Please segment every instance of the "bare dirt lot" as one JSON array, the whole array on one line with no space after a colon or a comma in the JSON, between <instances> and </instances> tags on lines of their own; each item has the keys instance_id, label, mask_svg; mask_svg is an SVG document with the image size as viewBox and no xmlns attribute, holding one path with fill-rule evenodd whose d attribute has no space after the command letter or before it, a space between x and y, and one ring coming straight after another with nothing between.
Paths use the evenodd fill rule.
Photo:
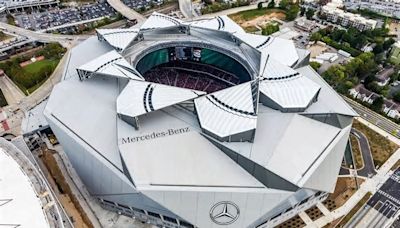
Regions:
<instances>
[{"instance_id":1,"label":"bare dirt lot","mask_svg":"<svg viewBox=\"0 0 400 228\"><path fill-rule=\"evenodd\" d=\"M230 18L240 25L244 29L248 28L257 27L261 28L275 19L275 18L281 20L285 20L286 16L284 12L285 11L274 9L257 9L253 10L243 11L241 12L229 15Z\"/></svg>"},{"instance_id":2,"label":"bare dirt lot","mask_svg":"<svg viewBox=\"0 0 400 228\"><path fill-rule=\"evenodd\" d=\"M323 203L328 209L328 210L332 211L341 206L352 196L357 189L356 186L355 179L351 177L341 177L339 178L338 178L334 193L331 193L328 197ZM364 181L363 179L359 179L357 180L359 185Z\"/></svg>"}]
</instances>

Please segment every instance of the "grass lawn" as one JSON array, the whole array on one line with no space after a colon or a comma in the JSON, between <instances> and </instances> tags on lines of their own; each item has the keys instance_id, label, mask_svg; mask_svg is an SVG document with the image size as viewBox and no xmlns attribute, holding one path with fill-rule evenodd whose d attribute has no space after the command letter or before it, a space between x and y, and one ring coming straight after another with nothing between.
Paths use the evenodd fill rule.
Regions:
<instances>
[{"instance_id":1,"label":"grass lawn","mask_svg":"<svg viewBox=\"0 0 400 228\"><path fill-rule=\"evenodd\" d=\"M29 73L34 74L38 73L44 67L48 66L48 65L52 66L53 70L56 67L59 61L60 60L53 60L43 59L45 60L35 62L24 67L23 69Z\"/></svg>"},{"instance_id":2,"label":"grass lawn","mask_svg":"<svg viewBox=\"0 0 400 228\"><path fill-rule=\"evenodd\" d=\"M398 146L394 143L371 129L367 126L363 124L356 120L354 120L353 123L353 127L360 131L368 138L374 162L376 167L381 166L382 166L387 159L398 149Z\"/></svg>"},{"instance_id":3,"label":"grass lawn","mask_svg":"<svg viewBox=\"0 0 400 228\"><path fill-rule=\"evenodd\" d=\"M8 105L7 101L6 100L2 91L1 90L0 88L0 107L3 107Z\"/></svg>"},{"instance_id":4,"label":"grass lawn","mask_svg":"<svg viewBox=\"0 0 400 228\"><path fill-rule=\"evenodd\" d=\"M350 211L342 220L336 227L342 227L351 220L351 219L358 210L368 201L372 194L369 191L356 205L356 206L351 209Z\"/></svg>"},{"instance_id":5,"label":"grass lawn","mask_svg":"<svg viewBox=\"0 0 400 228\"><path fill-rule=\"evenodd\" d=\"M264 8L260 9L255 9L243 11L233 14L228 15L231 19L237 22L242 20L247 21L251 20L255 18L269 14L276 13L281 13L285 14L285 11L280 9L271 9Z\"/></svg>"},{"instance_id":6,"label":"grass lawn","mask_svg":"<svg viewBox=\"0 0 400 228\"><path fill-rule=\"evenodd\" d=\"M363 161L359 145L358 140L355 136L351 134L350 136L350 140L352 149L353 155L355 162L356 169L359 169L363 167Z\"/></svg>"}]
</instances>

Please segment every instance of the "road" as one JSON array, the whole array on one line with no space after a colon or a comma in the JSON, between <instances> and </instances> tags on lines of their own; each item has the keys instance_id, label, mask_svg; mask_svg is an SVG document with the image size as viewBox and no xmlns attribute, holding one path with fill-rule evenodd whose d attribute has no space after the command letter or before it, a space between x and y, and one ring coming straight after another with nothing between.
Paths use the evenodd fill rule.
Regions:
<instances>
[{"instance_id":1,"label":"road","mask_svg":"<svg viewBox=\"0 0 400 228\"><path fill-rule=\"evenodd\" d=\"M138 22L139 23L144 21L145 19L145 17L139 13L135 11L127 6L122 2L119 0L107 0L107 1L116 11L120 13L129 20L134 20L135 18Z\"/></svg>"},{"instance_id":2,"label":"road","mask_svg":"<svg viewBox=\"0 0 400 228\"><path fill-rule=\"evenodd\" d=\"M66 45L73 40L84 40L91 36L89 35L65 35L46 33L40 33L29 30L15 26L2 22L0 22L0 28L4 29L9 32L14 33L33 39L44 42L59 42L65 46Z\"/></svg>"},{"instance_id":3,"label":"road","mask_svg":"<svg viewBox=\"0 0 400 228\"><path fill-rule=\"evenodd\" d=\"M392 121L381 115L375 112L353 100L347 97L343 96L342 96L349 105L364 119L373 124L377 126L388 133L400 138L400 126Z\"/></svg>"},{"instance_id":4,"label":"road","mask_svg":"<svg viewBox=\"0 0 400 228\"><path fill-rule=\"evenodd\" d=\"M368 178L376 174L375 166L373 160L368 140L366 136L361 132L356 129L352 128L351 132L357 139L358 140L362 156L364 165L360 170L357 170L357 174L360 176L363 176Z\"/></svg>"}]
</instances>

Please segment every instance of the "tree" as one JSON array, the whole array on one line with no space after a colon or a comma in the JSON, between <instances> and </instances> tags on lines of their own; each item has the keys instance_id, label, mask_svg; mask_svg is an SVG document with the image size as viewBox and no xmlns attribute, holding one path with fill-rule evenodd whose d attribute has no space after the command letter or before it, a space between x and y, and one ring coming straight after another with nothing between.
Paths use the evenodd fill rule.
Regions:
<instances>
[{"instance_id":1,"label":"tree","mask_svg":"<svg viewBox=\"0 0 400 228\"><path fill-rule=\"evenodd\" d=\"M314 15L315 11L314 10L310 8L310 9L307 10L305 14L306 14L306 18L309 20L311 20Z\"/></svg>"},{"instance_id":2,"label":"tree","mask_svg":"<svg viewBox=\"0 0 400 228\"><path fill-rule=\"evenodd\" d=\"M289 8L286 12L286 20L288 21L292 21L297 18L298 14L300 10L300 7L296 4L292 4L288 6L290 7Z\"/></svg>"},{"instance_id":3,"label":"tree","mask_svg":"<svg viewBox=\"0 0 400 228\"><path fill-rule=\"evenodd\" d=\"M300 16L304 16L305 12L306 12L306 8L302 7L300 9Z\"/></svg>"},{"instance_id":4,"label":"tree","mask_svg":"<svg viewBox=\"0 0 400 228\"><path fill-rule=\"evenodd\" d=\"M263 8L263 5L262 4L264 3L260 2L257 4L257 7L259 10Z\"/></svg>"},{"instance_id":5,"label":"tree","mask_svg":"<svg viewBox=\"0 0 400 228\"><path fill-rule=\"evenodd\" d=\"M397 92L393 95L393 99L397 102L400 102L400 91L398 92Z\"/></svg>"},{"instance_id":6,"label":"tree","mask_svg":"<svg viewBox=\"0 0 400 228\"><path fill-rule=\"evenodd\" d=\"M316 71L321 67L321 64L317 62L310 62L310 66Z\"/></svg>"},{"instance_id":7,"label":"tree","mask_svg":"<svg viewBox=\"0 0 400 228\"><path fill-rule=\"evenodd\" d=\"M322 39L322 35L318 32L315 32L314 34L313 32L310 38L311 41L318 41Z\"/></svg>"},{"instance_id":8,"label":"tree","mask_svg":"<svg viewBox=\"0 0 400 228\"><path fill-rule=\"evenodd\" d=\"M270 23L266 25L262 30L262 35L270 35L278 31L279 31L279 25L277 24Z\"/></svg>"},{"instance_id":9,"label":"tree","mask_svg":"<svg viewBox=\"0 0 400 228\"><path fill-rule=\"evenodd\" d=\"M390 39L385 40L383 44L383 48L384 50L388 50L392 45L394 42L395 44L395 40L392 38L388 38Z\"/></svg>"},{"instance_id":10,"label":"tree","mask_svg":"<svg viewBox=\"0 0 400 228\"><path fill-rule=\"evenodd\" d=\"M268 3L267 8L272 9L270 8L275 8L275 2L276 1L272 0Z\"/></svg>"},{"instance_id":11,"label":"tree","mask_svg":"<svg viewBox=\"0 0 400 228\"><path fill-rule=\"evenodd\" d=\"M382 96L380 96L376 98L373 102L371 106L371 109L377 112L381 112L382 111L382 107L384 103L384 100Z\"/></svg>"},{"instance_id":12,"label":"tree","mask_svg":"<svg viewBox=\"0 0 400 228\"><path fill-rule=\"evenodd\" d=\"M376 54L378 54L384 51L383 46L382 44L377 44L373 49L373 53Z\"/></svg>"},{"instance_id":13,"label":"tree","mask_svg":"<svg viewBox=\"0 0 400 228\"><path fill-rule=\"evenodd\" d=\"M289 3L289 0L281 0L279 3L279 8L285 10L286 10L289 5L290 1Z\"/></svg>"}]
</instances>

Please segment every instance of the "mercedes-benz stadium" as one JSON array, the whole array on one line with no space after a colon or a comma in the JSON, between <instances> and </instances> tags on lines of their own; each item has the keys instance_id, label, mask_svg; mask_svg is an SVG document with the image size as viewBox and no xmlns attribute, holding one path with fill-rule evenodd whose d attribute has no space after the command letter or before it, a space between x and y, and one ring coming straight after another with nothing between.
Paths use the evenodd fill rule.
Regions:
<instances>
[{"instance_id":1,"label":"mercedes-benz stadium","mask_svg":"<svg viewBox=\"0 0 400 228\"><path fill-rule=\"evenodd\" d=\"M103 207L134 218L163 227L269 227L274 226L325 199L334 189L355 113L324 81L308 64L309 52L295 47L293 41L271 36L249 34L227 16L203 19L187 22L154 12L139 28L119 29L98 29L97 34L73 48L69 53L62 81L55 86L45 109L45 116L72 164L91 195L96 198Z\"/></svg>"}]
</instances>

